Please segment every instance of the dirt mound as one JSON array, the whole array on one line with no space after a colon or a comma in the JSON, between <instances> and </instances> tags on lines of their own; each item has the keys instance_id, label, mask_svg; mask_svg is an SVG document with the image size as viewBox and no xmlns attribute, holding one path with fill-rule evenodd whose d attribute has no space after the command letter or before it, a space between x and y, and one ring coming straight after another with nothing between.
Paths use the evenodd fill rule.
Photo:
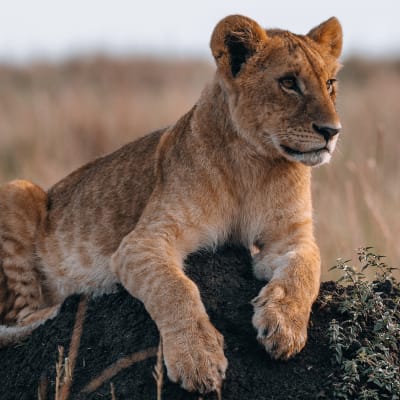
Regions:
<instances>
[{"instance_id":1,"label":"dirt mound","mask_svg":"<svg viewBox=\"0 0 400 400\"><path fill-rule=\"evenodd\" d=\"M71 385L68 390L70 399L112 399L110 383L112 383L116 399L157 399L157 387L153 375L159 338L156 327L141 304L121 288L115 293L89 300L87 305L79 296L73 296L65 302L59 315L34 331L28 339L16 346L0 350L0 399L37 399L39 390L41 399L53 399L55 391L56 365L59 345L64 347L64 358L69 352L70 364L74 362L74 347L78 348ZM323 308L318 300L313 309L307 346L298 356L287 362L272 361L256 340L256 333L251 324L252 308L250 302L257 294L263 284L252 277L250 254L244 249L232 247L224 247L215 254L200 252L190 256L186 263L188 275L199 285L203 300L212 321L225 337L225 352L229 361L229 367L222 391L222 399L285 399L308 399L329 397L328 377L331 372L330 354L326 334L329 321L334 317L329 309ZM165 373L161 396L165 400L194 399L215 399L215 394L206 397L187 393L169 381ZM79 321L84 321L79 347L72 343L78 339ZM322 293L336 290L333 283L322 284ZM84 318L76 318L78 309ZM75 335L71 343L71 334L74 330Z\"/></svg>"}]
</instances>

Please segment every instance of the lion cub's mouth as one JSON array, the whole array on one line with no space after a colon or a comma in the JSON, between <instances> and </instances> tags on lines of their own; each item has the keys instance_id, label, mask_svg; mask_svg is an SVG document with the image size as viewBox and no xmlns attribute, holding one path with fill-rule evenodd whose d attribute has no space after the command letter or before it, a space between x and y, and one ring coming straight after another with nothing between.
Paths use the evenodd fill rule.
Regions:
<instances>
[{"instance_id":1,"label":"lion cub's mouth","mask_svg":"<svg viewBox=\"0 0 400 400\"><path fill-rule=\"evenodd\" d=\"M323 147L306 151L302 151L296 150L292 148L281 144L280 147L282 153L290 160L300 162L308 166L315 166L323 164L330 161L331 156L331 152L329 148L325 146Z\"/></svg>"},{"instance_id":2,"label":"lion cub's mouth","mask_svg":"<svg viewBox=\"0 0 400 400\"><path fill-rule=\"evenodd\" d=\"M320 148L307 151L300 151L296 150L284 145L281 145L281 147L288 155L293 156L300 156L310 154L318 154L325 151L329 153L329 149L325 146Z\"/></svg>"}]
</instances>

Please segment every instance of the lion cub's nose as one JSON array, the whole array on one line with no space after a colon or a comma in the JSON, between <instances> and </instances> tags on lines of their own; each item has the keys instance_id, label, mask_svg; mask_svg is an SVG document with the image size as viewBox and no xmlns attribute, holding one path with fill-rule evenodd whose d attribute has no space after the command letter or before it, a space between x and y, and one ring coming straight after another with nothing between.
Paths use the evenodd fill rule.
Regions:
<instances>
[{"instance_id":1,"label":"lion cub's nose","mask_svg":"<svg viewBox=\"0 0 400 400\"><path fill-rule=\"evenodd\" d=\"M339 124L335 126L331 125L318 125L314 123L312 123L312 128L319 134L323 136L326 141L327 142L341 130L341 125Z\"/></svg>"}]
</instances>

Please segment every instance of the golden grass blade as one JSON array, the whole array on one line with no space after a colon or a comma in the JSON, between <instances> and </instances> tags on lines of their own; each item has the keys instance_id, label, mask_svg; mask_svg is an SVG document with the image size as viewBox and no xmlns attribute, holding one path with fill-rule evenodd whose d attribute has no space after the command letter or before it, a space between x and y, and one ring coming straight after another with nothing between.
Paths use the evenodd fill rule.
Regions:
<instances>
[{"instance_id":1,"label":"golden grass blade","mask_svg":"<svg viewBox=\"0 0 400 400\"><path fill-rule=\"evenodd\" d=\"M162 400L162 391L164 374L163 363L163 353L162 340L160 337L160 341L157 353L157 361L155 367L154 366L153 376L156 382L157 388L157 400Z\"/></svg>"},{"instance_id":2,"label":"golden grass blade","mask_svg":"<svg viewBox=\"0 0 400 400\"><path fill-rule=\"evenodd\" d=\"M70 344L69 353L69 357L65 359L64 370L64 381L61 389L60 396L60 400L67 400L69 396L73 380L73 375L79 350L80 342L83 330L84 321L87 308L87 296L82 296L78 306L73 330Z\"/></svg>"},{"instance_id":3,"label":"golden grass blade","mask_svg":"<svg viewBox=\"0 0 400 400\"><path fill-rule=\"evenodd\" d=\"M116 375L122 370L125 369L138 362L143 361L151 357L156 357L158 349L156 347L152 347L141 351L137 352L130 355L122 358L118 360L105 369L103 371L99 376L95 378L87 385L82 389L82 393L91 393L95 391L100 387L107 381Z\"/></svg>"},{"instance_id":4,"label":"golden grass blade","mask_svg":"<svg viewBox=\"0 0 400 400\"><path fill-rule=\"evenodd\" d=\"M47 400L47 393L49 381L47 377L43 375L39 381L38 390L38 400Z\"/></svg>"},{"instance_id":5,"label":"golden grass blade","mask_svg":"<svg viewBox=\"0 0 400 400\"><path fill-rule=\"evenodd\" d=\"M58 360L56 363L56 373L55 394L55 400L60 400L60 391L62 383L64 372L63 360L64 354L64 347L62 346L58 346Z\"/></svg>"},{"instance_id":6,"label":"golden grass blade","mask_svg":"<svg viewBox=\"0 0 400 400\"><path fill-rule=\"evenodd\" d=\"M110 383L110 390L111 396L111 400L116 400L115 389L114 385L112 384L114 383Z\"/></svg>"}]
</instances>

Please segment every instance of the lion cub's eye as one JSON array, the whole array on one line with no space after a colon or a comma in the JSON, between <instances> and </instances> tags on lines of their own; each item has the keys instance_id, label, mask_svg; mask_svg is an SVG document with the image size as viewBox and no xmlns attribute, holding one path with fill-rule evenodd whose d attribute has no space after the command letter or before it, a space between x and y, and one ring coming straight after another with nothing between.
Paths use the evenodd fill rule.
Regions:
<instances>
[{"instance_id":1,"label":"lion cub's eye","mask_svg":"<svg viewBox=\"0 0 400 400\"><path fill-rule=\"evenodd\" d=\"M336 79L330 79L326 81L326 87L328 91L329 94L332 94L334 90L334 84L336 81Z\"/></svg>"},{"instance_id":2,"label":"lion cub's eye","mask_svg":"<svg viewBox=\"0 0 400 400\"><path fill-rule=\"evenodd\" d=\"M297 81L295 77L284 77L279 79L279 82L282 88L288 90L299 92L300 90L297 84Z\"/></svg>"}]
</instances>

